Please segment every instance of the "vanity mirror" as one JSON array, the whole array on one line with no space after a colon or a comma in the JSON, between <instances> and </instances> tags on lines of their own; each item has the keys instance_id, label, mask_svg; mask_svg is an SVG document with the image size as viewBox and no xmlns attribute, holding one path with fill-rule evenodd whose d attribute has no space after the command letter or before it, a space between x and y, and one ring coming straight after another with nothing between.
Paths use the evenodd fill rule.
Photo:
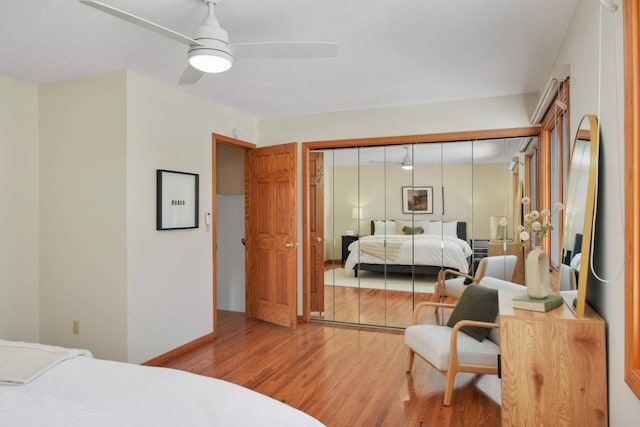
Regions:
<instances>
[{"instance_id":1,"label":"vanity mirror","mask_svg":"<svg viewBox=\"0 0 640 427\"><path fill-rule=\"evenodd\" d=\"M584 317L587 283L590 266L590 257L594 212L596 192L598 168L599 136L598 119L593 115L585 115L580 121L573 146L569 171L569 183L565 199L565 210L563 235L561 277L560 291L577 317Z\"/></svg>"}]
</instances>

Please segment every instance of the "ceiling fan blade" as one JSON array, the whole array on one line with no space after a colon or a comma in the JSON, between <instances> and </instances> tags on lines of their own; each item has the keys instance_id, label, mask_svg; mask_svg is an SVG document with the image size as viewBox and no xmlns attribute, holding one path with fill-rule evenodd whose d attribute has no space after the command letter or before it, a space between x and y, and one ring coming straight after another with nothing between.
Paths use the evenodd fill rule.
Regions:
<instances>
[{"instance_id":1,"label":"ceiling fan blade","mask_svg":"<svg viewBox=\"0 0 640 427\"><path fill-rule=\"evenodd\" d=\"M122 10L95 0L79 0L79 2L126 21L140 26L187 45L193 45L202 46L202 43L175 31Z\"/></svg>"},{"instance_id":2,"label":"ceiling fan blade","mask_svg":"<svg viewBox=\"0 0 640 427\"><path fill-rule=\"evenodd\" d=\"M205 73L201 71L196 69L190 65L187 65L180 78L178 83L181 85L193 84L200 80L200 79Z\"/></svg>"},{"instance_id":3,"label":"ceiling fan blade","mask_svg":"<svg viewBox=\"0 0 640 427\"><path fill-rule=\"evenodd\" d=\"M252 42L248 43L232 43L229 45L234 55L240 57L261 58L265 58L269 59L274 58L317 58L336 57L338 53L338 44L333 42Z\"/></svg>"}]
</instances>

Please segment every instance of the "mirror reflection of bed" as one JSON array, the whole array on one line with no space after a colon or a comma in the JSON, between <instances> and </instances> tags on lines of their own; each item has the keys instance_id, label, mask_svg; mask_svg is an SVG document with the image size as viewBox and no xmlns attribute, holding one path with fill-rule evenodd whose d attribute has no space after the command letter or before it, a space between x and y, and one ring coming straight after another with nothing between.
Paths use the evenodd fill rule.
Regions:
<instances>
[{"instance_id":1,"label":"mirror reflection of bed","mask_svg":"<svg viewBox=\"0 0 640 427\"><path fill-rule=\"evenodd\" d=\"M415 302L434 299L438 270L451 269L473 274L473 266L490 251L507 254L510 249L517 250L514 238L514 204L517 180L513 179L514 157L518 156L524 140L534 138L538 129L526 129L524 137L357 147L314 149L314 172L322 175L322 204L310 200L310 207L322 205L322 213L311 214L311 218L322 218L322 225L311 228L317 232L322 229L324 276L316 275L324 281L323 304L320 310L312 311L312 319L401 328L408 326ZM405 187L427 188L427 199L417 206L421 212L406 211L409 205L403 198ZM507 225L496 234L492 218L506 218ZM412 160L411 170L401 163L408 151ZM400 241L410 242L409 249L401 249ZM317 181L313 188L314 197L319 197ZM425 241L433 243L430 249L422 246ZM425 252L430 252L431 259L425 259ZM382 256L372 259L377 250ZM318 166L318 156L323 164Z\"/></svg>"}]
</instances>

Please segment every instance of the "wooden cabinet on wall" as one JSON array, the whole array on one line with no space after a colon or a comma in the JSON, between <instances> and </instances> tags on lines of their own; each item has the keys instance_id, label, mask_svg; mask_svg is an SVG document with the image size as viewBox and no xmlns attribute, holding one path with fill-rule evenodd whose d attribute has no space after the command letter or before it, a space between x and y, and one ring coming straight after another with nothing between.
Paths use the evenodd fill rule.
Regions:
<instances>
[{"instance_id":1,"label":"wooden cabinet on wall","mask_svg":"<svg viewBox=\"0 0 640 427\"><path fill-rule=\"evenodd\" d=\"M525 284L524 269L524 259L523 250L518 243L513 242L495 241L489 241L488 246L488 256L507 255L517 255L517 261L511 281L515 283L523 285Z\"/></svg>"},{"instance_id":2,"label":"wooden cabinet on wall","mask_svg":"<svg viewBox=\"0 0 640 427\"><path fill-rule=\"evenodd\" d=\"M502 388L502 426L606 426L608 422L605 321L587 305L584 318L576 319L570 309L565 306L543 313L513 309L511 300L512 294L500 290L500 332Z\"/></svg>"}]
</instances>

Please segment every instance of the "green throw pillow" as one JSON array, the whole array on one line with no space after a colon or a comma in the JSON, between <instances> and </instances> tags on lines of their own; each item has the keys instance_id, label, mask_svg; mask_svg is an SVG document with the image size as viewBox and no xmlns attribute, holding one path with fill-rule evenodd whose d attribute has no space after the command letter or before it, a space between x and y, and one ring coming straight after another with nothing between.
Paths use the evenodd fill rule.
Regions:
<instances>
[{"instance_id":1,"label":"green throw pillow","mask_svg":"<svg viewBox=\"0 0 640 427\"><path fill-rule=\"evenodd\" d=\"M402 229L403 233L407 235L418 234L424 234L424 228L419 226L418 227L414 227L404 226Z\"/></svg>"},{"instance_id":2,"label":"green throw pillow","mask_svg":"<svg viewBox=\"0 0 640 427\"><path fill-rule=\"evenodd\" d=\"M474 284L469 284L466 288L447 322L447 326L452 327L458 322L462 320L473 320L494 323L499 310L498 303L498 290ZM481 342L486 339L491 329L487 328L471 326L465 326L459 330L468 335Z\"/></svg>"}]
</instances>

